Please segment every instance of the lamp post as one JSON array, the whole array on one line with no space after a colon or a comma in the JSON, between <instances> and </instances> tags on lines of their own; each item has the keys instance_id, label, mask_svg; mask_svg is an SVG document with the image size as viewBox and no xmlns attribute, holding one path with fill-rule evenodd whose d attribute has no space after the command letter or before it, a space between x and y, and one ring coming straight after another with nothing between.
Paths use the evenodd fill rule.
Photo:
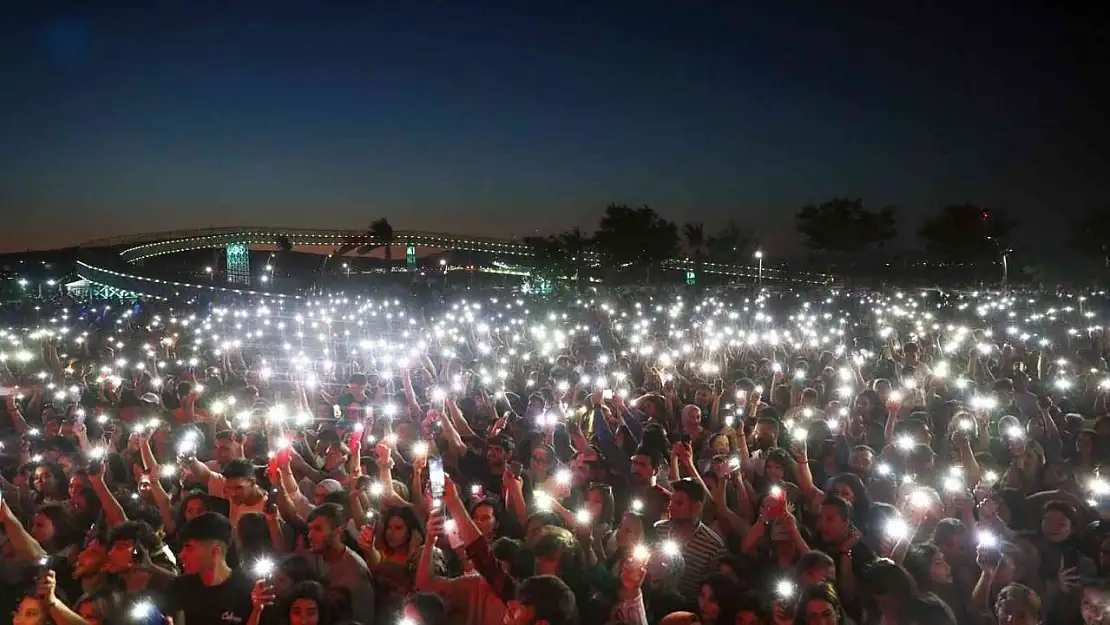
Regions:
<instances>
[{"instance_id":1,"label":"lamp post","mask_svg":"<svg viewBox=\"0 0 1110 625\"><path fill-rule=\"evenodd\" d=\"M205 266L204 270L209 280L213 279L213 267L211 266Z\"/></svg>"},{"instance_id":2,"label":"lamp post","mask_svg":"<svg viewBox=\"0 0 1110 625\"><path fill-rule=\"evenodd\" d=\"M443 282L445 288L447 285L447 263L446 259L441 258L439 261L443 274Z\"/></svg>"},{"instance_id":3,"label":"lamp post","mask_svg":"<svg viewBox=\"0 0 1110 625\"><path fill-rule=\"evenodd\" d=\"M762 277L763 257L763 253L760 249L755 252L755 257L758 262L758 285L761 291L762 289Z\"/></svg>"},{"instance_id":4,"label":"lamp post","mask_svg":"<svg viewBox=\"0 0 1110 625\"><path fill-rule=\"evenodd\" d=\"M987 239L993 243L1000 256L1002 272L1001 281L1001 291L1005 292L1007 287L1008 277L1008 254L1009 250L1002 248L997 239L988 235Z\"/></svg>"}]
</instances>

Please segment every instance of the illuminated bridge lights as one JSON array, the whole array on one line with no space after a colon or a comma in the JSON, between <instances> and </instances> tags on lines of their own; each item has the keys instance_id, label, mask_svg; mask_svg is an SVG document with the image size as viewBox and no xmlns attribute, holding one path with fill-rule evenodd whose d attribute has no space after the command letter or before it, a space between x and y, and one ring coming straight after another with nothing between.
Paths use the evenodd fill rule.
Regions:
<instances>
[{"instance_id":1,"label":"illuminated bridge lights","mask_svg":"<svg viewBox=\"0 0 1110 625\"><path fill-rule=\"evenodd\" d=\"M92 241L80 247L86 248L128 246L119 255L121 260L131 263L147 258L193 250L220 247L228 247L229 279L243 273L232 267L232 257L239 259L240 251L245 259L250 245L275 245L278 237L287 237L294 246L333 246L345 241L371 241L364 230L319 230L300 228L229 227L199 230L184 230L123 236ZM519 241L416 231L396 231L390 245L406 246L406 265L414 269L415 247L427 247L526 256L532 256L532 248ZM212 285L165 281L134 273L122 273L95 266L82 260L78 265L78 274L92 283L125 291L131 289L129 285L110 285L103 282L108 279L132 280L202 292L206 290L284 298L286 294L253 290L249 288L236 289ZM791 273L764 267L761 275L766 279L815 284L828 284L833 278L825 274ZM757 267L709 262L703 262L702 273L753 278L759 276ZM694 271L694 261L687 258L665 261L664 268L685 272ZM594 266L602 261L596 253L591 253L584 259ZM246 278L243 283L249 282L249 260L245 260Z\"/></svg>"}]
</instances>

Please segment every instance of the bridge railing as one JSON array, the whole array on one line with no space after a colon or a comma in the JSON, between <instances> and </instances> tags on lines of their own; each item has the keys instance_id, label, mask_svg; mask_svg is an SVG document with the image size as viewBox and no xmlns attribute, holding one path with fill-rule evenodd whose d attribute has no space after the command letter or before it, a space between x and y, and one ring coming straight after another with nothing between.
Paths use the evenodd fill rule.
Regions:
<instances>
[{"instance_id":1,"label":"bridge railing","mask_svg":"<svg viewBox=\"0 0 1110 625\"><path fill-rule=\"evenodd\" d=\"M168 231L100 239L86 243L81 249L129 246L119 254L118 259L130 263L150 257L193 250L224 246L231 243L246 243L256 245L274 245L279 237L286 237L295 245L337 246L346 243L364 243L375 242L365 230L345 229L327 230L304 228L265 227L223 227L217 228ZM522 241L411 230L395 231L392 245L410 245L527 256L532 254L532 249ZM833 277L826 274L784 271L769 267L760 270L757 266L704 262L700 266L701 271L708 273L778 281L826 284L833 282ZM674 270L693 271L697 264L690 258L668 260L663 266ZM589 262L599 265L602 261L595 253L589 253Z\"/></svg>"},{"instance_id":2,"label":"bridge railing","mask_svg":"<svg viewBox=\"0 0 1110 625\"><path fill-rule=\"evenodd\" d=\"M79 251L76 270L77 274L90 282L161 299L176 299L194 296L210 296L215 294L259 296L280 299L301 299L300 296L277 292L240 287L226 283L214 283L202 284L145 275L135 266L124 263L99 250L92 249Z\"/></svg>"},{"instance_id":3,"label":"bridge railing","mask_svg":"<svg viewBox=\"0 0 1110 625\"><path fill-rule=\"evenodd\" d=\"M138 246L179 239L197 239L214 236L244 234L254 237L270 237L267 243L275 243L279 235L291 238L307 238L334 243L341 243L340 239L363 240L367 241L371 239L365 229L330 229L296 228L268 226L240 226L166 231L125 235L96 239L84 243L79 247L111 247L131 245ZM463 241L475 244L483 244L512 247L526 247L522 240L490 237L461 235L440 232L413 230L396 230L394 234L394 244L403 245L407 239L419 239L453 241Z\"/></svg>"}]
</instances>

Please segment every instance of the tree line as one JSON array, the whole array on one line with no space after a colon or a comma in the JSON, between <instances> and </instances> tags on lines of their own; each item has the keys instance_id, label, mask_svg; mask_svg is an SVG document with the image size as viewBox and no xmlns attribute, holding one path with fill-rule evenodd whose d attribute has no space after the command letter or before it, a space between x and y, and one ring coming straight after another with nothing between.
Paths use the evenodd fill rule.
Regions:
<instances>
[{"instance_id":1,"label":"tree line","mask_svg":"<svg viewBox=\"0 0 1110 625\"><path fill-rule=\"evenodd\" d=\"M935 263L964 264L994 261L1011 252L1014 231L1021 225L1004 210L988 208L972 204L951 204L940 208L922 222L916 233L928 260ZM828 254L831 262L847 266L866 253L882 248L897 236L894 208L866 209L861 199L834 198L824 202L803 207L795 216L795 224L808 250ZM1091 209L1070 222L1070 240L1059 242L1110 269L1110 206Z\"/></svg>"},{"instance_id":2,"label":"tree line","mask_svg":"<svg viewBox=\"0 0 1110 625\"><path fill-rule=\"evenodd\" d=\"M662 217L650 206L631 207L623 204L609 204L592 234L577 228L545 236L524 237L523 241L533 252L532 268L542 276L578 278L598 266L622 273L645 271L647 276L664 261L677 258L691 258L697 274L706 262L733 265L755 265L760 239L754 229L731 223L711 232L701 223L678 224ZM803 206L794 216L796 228L806 249L821 256L821 268L850 272L871 258L870 254L883 249L898 236L894 207L868 208L860 198L837 198ZM1006 211L969 204L952 204L940 208L922 222L916 233L927 260L933 264L992 264L1011 251L1013 233L1019 224ZM1071 223L1070 247L1110 269L1110 206L1090 210ZM380 246L386 249L388 261L392 259L393 228L385 218L374 221L363 236L344 242L334 254L341 256L354 250L360 256ZM292 248L287 240L278 242L279 251Z\"/></svg>"},{"instance_id":3,"label":"tree line","mask_svg":"<svg viewBox=\"0 0 1110 625\"><path fill-rule=\"evenodd\" d=\"M544 237L528 237L523 240L533 249L537 271L576 277L598 260L604 267L620 269L657 267L664 259L692 258L697 273L705 262L755 266L759 239L754 230L731 223L712 233L699 223L676 224L661 217L649 206L634 208L614 203L606 208L595 233L587 234L578 228ZM898 236L895 207L868 208L861 199L839 197L801 207L794 215L794 224L806 249L821 256L820 269L847 272L859 269ZM965 203L944 205L924 220L914 233L929 265L997 265L1012 252L1013 235L1020 224L1004 210ZM1110 207L1102 207L1090 210L1071 222L1071 240L1061 243L1110 269Z\"/></svg>"},{"instance_id":4,"label":"tree line","mask_svg":"<svg viewBox=\"0 0 1110 625\"><path fill-rule=\"evenodd\" d=\"M553 235L525 237L523 242L533 250L535 270L542 275L580 278L587 269L597 264L617 272L644 271L649 279L651 270L666 260L685 257L694 260L696 274L705 262L725 264L750 264L759 241L754 232L731 222L718 230L709 232L702 223L688 223L682 226L661 217L649 206L633 207L611 203L605 210L594 233L588 234L577 228Z\"/></svg>"}]
</instances>

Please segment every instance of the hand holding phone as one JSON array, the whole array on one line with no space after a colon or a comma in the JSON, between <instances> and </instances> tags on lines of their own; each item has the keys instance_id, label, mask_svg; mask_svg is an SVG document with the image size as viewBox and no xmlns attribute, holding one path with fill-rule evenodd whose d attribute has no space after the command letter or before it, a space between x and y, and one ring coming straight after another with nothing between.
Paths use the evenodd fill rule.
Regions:
<instances>
[{"instance_id":1,"label":"hand holding phone","mask_svg":"<svg viewBox=\"0 0 1110 625\"><path fill-rule=\"evenodd\" d=\"M430 491L433 498L437 499L441 499L445 492L446 477L444 471L442 458L438 457L428 460L428 466Z\"/></svg>"}]
</instances>

